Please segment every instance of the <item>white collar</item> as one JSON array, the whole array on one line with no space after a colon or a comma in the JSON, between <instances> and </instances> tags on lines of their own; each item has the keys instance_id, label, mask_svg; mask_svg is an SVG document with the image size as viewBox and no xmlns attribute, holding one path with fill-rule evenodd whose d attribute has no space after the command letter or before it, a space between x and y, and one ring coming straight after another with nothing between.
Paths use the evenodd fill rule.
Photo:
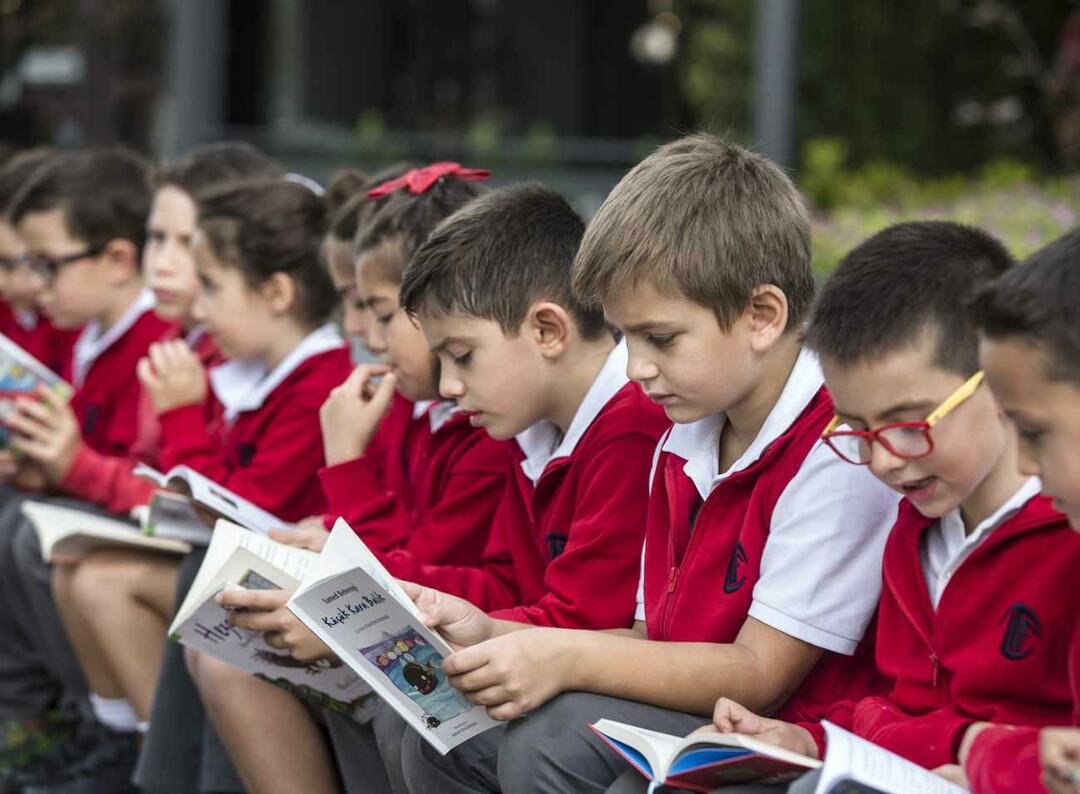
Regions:
<instances>
[{"instance_id":1,"label":"white collar","mask_svg":"<svg viewBox=\"0 0 1080 794\"><path fill-rule=\"evenodd\" d=\"M980 542L987 535L1010 519L1041 491L1041 480L1037 477L1029 477L1015 493L991 515L978 524L970 534L965 532L961 511L958 507L941 518L939 522L939 529L948 546L958 545L962 547Z\"/></svg>"},{"instance_id":2,"label":"white collar","mask_svg":"<svg viewBox=\"0 0 1080 794\"><path fill-rule=\"evenodd\" d=\"M719 440L727 417L722 413L711 415L691 423L674 425L662 447L663 451L671 453L685 460L684 471L694 483L702 499L706 499L716 485L725 478L745 469L757 461L766 448L787 431L822 387L824 380L817 356L804 347L800 352L781 394L752 443L739 459L725 472L719 472Z\"/></svg>"},{"instance_id":3,"label":"white collar","mask_svg":"<svg viewBox=\"0 0 1080 794\"><path fill-rule=\"evenodd\" d=\"M189 348L194 349L198 344L208 333L207 327L203 324L195 324L186 334L184 338L185 343Z\"/></svg>"},{"instance_id":4,"label":"white collar","mask_svg":"<svg viewBox=\"0 0 1080 794\"><path fill-rule=\"evenodd\" d=\"M516 440L527 457L521 464L523 470L534 484L538 481L547 465L553 460L570 456L595 419L610 401L629 381L626 374L628 354L625 339L613 348L578 408L565 435L560 438L559 429L552 423L545 420L536 423L517 435Z\"/></svg>"},{"instance_id":5,"label":"white collar","mask_svg":"<svg viewBox=\"0 0 1080 794\"><path fill-rule=\"evenodd\" d=\"M15 320L22 330L26 332L33 332L37 327L40 319L38 313L32 310L24 309L13 309L13 315Z\"/></svg>"},{"instance_id":6,"label":"white collar","mask_svg":"<svg viewBox=\"0 0 1080 794\"><path fill-rule=\"evenodd\" d=\"M427 414L432 435L437 433L459 409L455 401L431 400L423 400L413 404L412 419L417 420Z\"/></svg>"},{"instance_id":7,"label":"white collar","mask_svg":"<svg viewBox=\"0 0 1080 794\"><path fill-rule=\"evenodd\" d=\"M231 360L211 369L209 377L215 395L224 408L224 415L227 422L233 422L239 414L258 409L272 392L305 361L317 355L343 346L343 339L334 323L328 323L311 332L292 349L269 374L262 362L253 359Z\"/></svg>"},{"instance_id":8,"label":"white collar","mask_svg":"<svg viewBox=\"0 0 1080 794\"><path fill-rule=\"evenodd\" d=\"M114 325L102 334L100 322L96 320L89 322L77 339L73 353L73 385L77 388L82 386L86 376L95 361L118 340L126 334L143 315L155 307L154 293L148 289L143 289Z\"/></svg>"}]
</instances>

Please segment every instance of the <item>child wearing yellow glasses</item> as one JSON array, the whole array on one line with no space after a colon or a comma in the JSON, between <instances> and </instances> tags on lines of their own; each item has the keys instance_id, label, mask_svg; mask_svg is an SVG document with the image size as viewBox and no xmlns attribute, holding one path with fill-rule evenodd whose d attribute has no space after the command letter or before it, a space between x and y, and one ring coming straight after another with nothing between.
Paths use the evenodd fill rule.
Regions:
<instances>
[{"instance_id":1,"label":"child wearing yellow glasses","mask_svg":"<svg viewBox=\"0 0 1080 794\"><path fill-rule=\"evenodd\" d=\"M923 766L966 784L962 765L977 737L992 724L1037 727L1071 721L1068 651L1080 617L1080 601L1074 597L1080 545L1065 519L1040 492L1041 480L1020 471L1015 431L979 371L979 337L967 307L979 292L1010 267L1012 258L994 238L979 230L943 221L895 225L868 239L849 254L822 291L807 330L806 344L817 352L838 413L823 438L836 453L854 465L866 465L881 481L905 495L883 557L883 587L878 615L877 662L885 681L884 694L837 706L829 716L864 737ZM820 725L787 723L758 716L729 700L719 701L714 714L715 730L747 733L815 757L825 751Z\"/></svg>"}]
</instances>

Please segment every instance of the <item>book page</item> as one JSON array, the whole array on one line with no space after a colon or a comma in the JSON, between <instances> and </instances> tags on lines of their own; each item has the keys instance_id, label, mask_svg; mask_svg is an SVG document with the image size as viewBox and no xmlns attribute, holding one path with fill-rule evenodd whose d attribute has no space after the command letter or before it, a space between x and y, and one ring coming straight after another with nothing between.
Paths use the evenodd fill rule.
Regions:
<instances>
[{"instance_id":1,"label":"book page","mask_svg":"<svg viewBox=\"0 0 1080 794\"><path fill-rule=\"evenodd\" d=\"M182 553L191 551L188 544L173 540L150 538L143 535L133 525L87 511L39 502L29 501L22 504L22 513L32 523L39 538L43 560L48 563L58 556L68 559L80 558L96 548L104 546L142 548L151 551Z\"/></svg>"},{"instance_id":2,"label":"book page","mask_svg":"<svg viewBox=\"0 0 1080 794\"><path fill-rule=\"evenodd\" d=\"M450 684L442 669L443 659L451 652L444 640L422 624L415 613L381 587L363 570L356 568L297 592L288 607L433 747L443 754L471 738L495 726L483 707L473 705Z\"/></svg>"},{"instance_id":3,"label":"book page","mask_svg":"<svg viewBox=\"0 0 1080 794\"><path fill-rule=\"evenodd\" d=\"M214 601L217 594L227 589L293 589L299 582L248 548L235 547L206 590L206 596L180 625L171 630L171 639L227 663L290 692L308 703L362 721L370 718L375 701L371 688L353 671L336 657L309 663L297 661L288 650L275 648L267 643L263 633L233 626L229 619L229 611ZM262 536L246 531L246 535L265 540Z\"/></svg>"},{"instance_id":4,"label":"book page","mask_svg":"<svg viewBox=\"0 0 1080 794\"><path fill-rule=\"evenodd\" d=\"M825 720L824 725L827 738L827 751L820 778L815 794L827 794L843 783L854 782L886 794L908 794L913 791L922 794L960 794L964 789L899 756Z\"/></svg>"},{"instance_id":5,"label":"book page","mask_svg":"<svg viewBox=\"0 0 1080 794\"><path fill-rule=\"evenodd\" d=\"M169 630L170 634L189 617L191 612L206 600L207 593L215 591L214 584L236 548L244 548L284 573L297 582L303 581L309 567L318 559L318 555L309 550L278 543L268 537L222 519L216 523L204 560L188 593Z\"/></svg>"},{"instance_id":6,"label":"book page","mask_svg":"<svg viewBox=\"0 0 1080 794\"><path fill-rule=\"evenodd\" d=\"M271 529L289 528L291 524L258 507L249 501L187 466L177 466L164 475L150 467L141 464L132 471L135 475L153 481L161 487L188 495L192 500L220 516L249 529L265 534ZM182 483L184 487L175 487Z\"/></svg>"}]
</instances>

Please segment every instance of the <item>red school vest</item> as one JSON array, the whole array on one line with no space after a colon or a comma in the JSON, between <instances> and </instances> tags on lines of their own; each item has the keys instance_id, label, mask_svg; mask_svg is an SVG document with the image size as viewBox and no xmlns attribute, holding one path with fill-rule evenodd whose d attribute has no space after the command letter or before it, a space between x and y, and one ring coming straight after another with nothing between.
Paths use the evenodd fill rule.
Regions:
<instances>
[{"instance_id":1,"label":"red school vest","mask_svg":"<svg viewBox=\"0 0 1080 794\"><path fill-rule=\"evenodd\" d=\"M1073 695L1070 685L1070 650L1080 624L1080 599L1076 598L1075 572L1080 569L1080 538L1069 528L1065 517L1052 509L1049 499L1035 496L986 538L958 568L944 590L936 611L932 605L920 561L922 540L934 521L921 515L910 503L904 501L884 554L884 585L879 612L877 657L880 670L891 686L888 698L869 698L854 709L854 728L859 734L921 764L933 766L955 762L955 754L967 724L975 720L1030 727L1069 723L1073 715Z\"/></svg>"},{"instance_id":2,"label":"red school vest","mask_svg":"<svg viewBox=\"0 0 1080 794\"><path fill-rule=\"evenodd\" d=\"M660 452L650 495L646 532L645 583L646 625L649 639L658 641L732 643L747 618L776 503L800 469L833 415L833 401L823 386L785 433L773 441L753 464L718 483L703 504L696 487L684 471L685 460L668 452ZM838 700L870 691L874 678L871 641L866 636L853 657L826 651L815 669L780 712L780 717L790 721L816 719Z\"/></svg>"},{"instance_id":3,"label":"red school vest","mask_svg":"<svg viewBox=\"0 0 1080 794\"><path fill-rule=\"evenodd\" d=\"M138 415L141 386L135 371L138 361L147 354L149 346L172 332L173 326L149 310L141 315L131 327L92 363L83 382L72 397L71 406L79 421L84 443L96 452L112 456L129 456L138 434Z\"/></svg>"}]
</instances>

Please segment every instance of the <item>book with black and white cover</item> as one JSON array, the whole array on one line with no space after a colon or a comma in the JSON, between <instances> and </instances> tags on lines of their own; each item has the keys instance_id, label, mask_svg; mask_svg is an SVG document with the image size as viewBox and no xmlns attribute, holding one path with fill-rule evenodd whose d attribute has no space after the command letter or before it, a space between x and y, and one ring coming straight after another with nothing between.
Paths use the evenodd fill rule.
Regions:
<instances>
[{"instance_id":1,"label":"book with black and white cover","mask_svg":"<svg viewBox=\"0 0 1080 794\"><path fill-rule=\"evenodd\" d=\"M368 719L375 701L369 688L360 677L338 659L321 660L314 663L300 663L288 651L270 646L262 633L234 627L229 621L229 611L214 600L221 591L236 589L275 589L294 590L319 556L312 551L279 543L264 535L224 520L218 520L199 571L169 630L170 638L190 648L200 651L292 692L306 701L360 721Z\"/></svg>"},{"instance_id":2,"label":"book with black and white cover","mask_svg":"<svg viewBox=\"0 0 1080 794\"><path fill-rule=\"evenodd\" d=\"M164 474L142 463L133 469L135 475L150 480L162 488L185 497L194 503L192 509L186 509L175 499L162 499L151 503L150 512L145 520L153 535L181 539L196 545L209 544L214 519L220 517L265 535L269 530L287 528L291 525L187 466L176 466Z\"/></svg>"},{"instance_id":3,"label":"book with black and white cover","mask_svg":"<svg viewBox=\"0 0 1080 794\"><path fill-rule=\"evenodd\" d=\"M72 394L72 387L58 375L52 371L22 347L5 335L0 334L0 448L6 445L9 432L5 422L13 410L15 399L33 395L41 384L45 385L66 397Z\"/></svg>"},{"instance_id":4,"label":"book with black and white cover","mask_svg":"<svg viewBox=\"0 0 1080 794\"><path fill-rule=\"evenodd\" d=\"M474 705L450 684L442 668L444 658L454 652L444 639L421 622L417 607L347 523L339 518L317 562L308 569L288 607L416 731L440 753L445 754L458 745L497 725L482 706Z\"/></svg>"},{"instance_id":5,"label":"book with black and white cover","mask_svg":"<svg viewBox=\"0 0 1080 794\"><path fill-rule=\"evenodd\" d=\"M123 548L158 553L185 554L191 551L191 545L180 540L149 536L134 524L80 509L38 501L25 501L21 507L22 514L30 521L38 535L43 561L48 562L78 559L95 550L103 548Z\"/></svg>"}]
</instances>

